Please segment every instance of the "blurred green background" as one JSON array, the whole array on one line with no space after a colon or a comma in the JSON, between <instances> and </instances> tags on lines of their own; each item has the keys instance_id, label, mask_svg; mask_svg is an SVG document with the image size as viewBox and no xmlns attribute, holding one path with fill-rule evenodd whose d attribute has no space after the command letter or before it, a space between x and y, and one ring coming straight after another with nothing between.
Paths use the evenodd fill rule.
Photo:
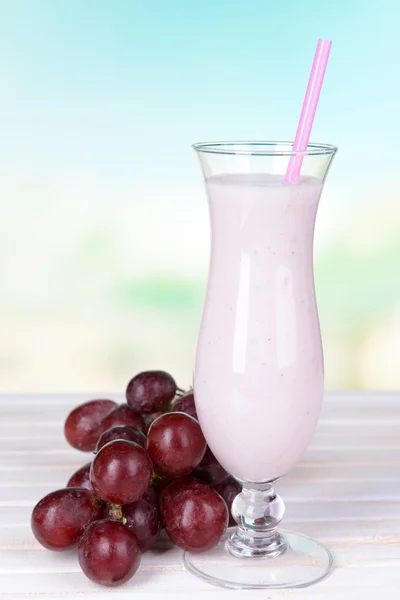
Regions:
<instances>
[{"instance_id":1,"label":"blurred green background","mask_svg":"<svg viewBox=\"0 0 400 600\"><path fill-rule=\"evenodd\" d=\"M200 173L190 147L192 142L216 139L293 139L317 37L333 39L332 53L311 140L336 144L340 148L328 179L318 215L315 249L316 281L324 343L327 388L400 388L400 203L397 189L400 85L399 3L395 0L278 1L274 0L62 0L0 0L0 188L2 212L0 223L0 391L122 391L131 375L144 368L162 368L173 373L182 387L191 383L194 354L208 267L208 216Z\"/></svg>"}]
</instances>

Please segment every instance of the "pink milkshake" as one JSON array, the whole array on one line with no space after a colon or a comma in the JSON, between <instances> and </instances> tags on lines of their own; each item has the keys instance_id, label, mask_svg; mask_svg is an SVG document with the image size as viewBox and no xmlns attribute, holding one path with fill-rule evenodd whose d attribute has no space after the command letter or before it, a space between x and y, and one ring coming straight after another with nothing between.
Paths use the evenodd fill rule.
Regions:
<instances>
[{"instance_id":1,"label":"pink milkshake","mask_svg":"<svg viewBox=\"0 0 400 600\"><path fill-rule=\"evenodd\" d=\"M331 41L319 39L317 45L294 142L251 141L198 143L194 146L204 177L209 204L212 242L208 284L197 349L194 386L197 413L206 439L212 451L225 469L244 484L230 511L238 527L226 533L219 547L208 552L207 560L188 550L184 554L184 563L188 570L202 579L226 588L249 589L302 587L323 579L332 569L333 557L324 545L300 534L279 530L284 514L284 503L274 489L274 481L292 469L308 445L316 427L323 398L323 354L313 278L313 242L316 213L324 182L337 148L328 144L310 143L310 136L331 46ZM226 552L239 559L229 567Z\"/></svg>"},{"instance_id":2,"label":"pink milkshake","mask_svg":"<svg viewBox=\"0 0 400 600\"><path fill-rule=\"evenodd\" d=\"M225 469L239 480L257 482L274 480L290 471L310 442L319 417L323 395L323 356L313 277L313 237L316 213L323 183L315 177L302 177L297 185L284 184L282 175L251 174L212 175L205 180L209 202L212 236L212 252L208 286L197 350L194 387L198 417L210 448Z\"/></svg>"}]
</instances>

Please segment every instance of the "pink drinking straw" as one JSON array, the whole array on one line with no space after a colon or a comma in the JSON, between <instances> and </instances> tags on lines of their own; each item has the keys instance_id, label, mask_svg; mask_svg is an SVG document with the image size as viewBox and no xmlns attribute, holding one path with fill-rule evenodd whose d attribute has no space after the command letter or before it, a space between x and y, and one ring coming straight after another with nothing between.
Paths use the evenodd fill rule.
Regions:
<instances>
[{"instance_id":1,"label":"pink drinking straw","mask_svg":"<svg viewBox=\"0 0 400 600\"><path fill-rule=\"evenodd\" d=\"M311 72L308 83L293 147L293 151L298 152L305 152L307 149L314 119L327 64L332 43L331 41L319 39L317 45ZM290 158L285 178L285 183L296 183L299 178L304 155L293 155Z\"/></svg>"}]
</instances>

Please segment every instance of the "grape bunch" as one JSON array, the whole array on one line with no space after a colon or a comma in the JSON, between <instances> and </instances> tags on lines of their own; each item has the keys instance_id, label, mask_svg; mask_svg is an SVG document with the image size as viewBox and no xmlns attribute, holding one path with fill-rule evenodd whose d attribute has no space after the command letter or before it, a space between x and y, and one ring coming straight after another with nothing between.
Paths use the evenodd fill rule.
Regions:
<instances>
[{"instance_id":1,"label":"grape bunch","mask_svg":"<svg viewBox=\"0 0 400 600\"><path fill-rule=\"evenodd\" d=\"M152 548L163 528L176 546L187 550L201 552L217 546L228 526L235 524L231 512L232 501L241 489L240 484L228 475L206 444L197 416L193 392L179 389L171 375L163 371L145 371L132 378L127 387L125 403L120 404L108 399L95 399L76 407L67 417L64 428L65 438L77 450L94 453L94 457L71 476L65 488L50 493L34 507L31 520L32 530L37 540L47 549L61 551L77 547L79 564L88 578L101 585L116 586L125 583L136 573L141 561L141 554Z\"/></svg>"}]
</instances>

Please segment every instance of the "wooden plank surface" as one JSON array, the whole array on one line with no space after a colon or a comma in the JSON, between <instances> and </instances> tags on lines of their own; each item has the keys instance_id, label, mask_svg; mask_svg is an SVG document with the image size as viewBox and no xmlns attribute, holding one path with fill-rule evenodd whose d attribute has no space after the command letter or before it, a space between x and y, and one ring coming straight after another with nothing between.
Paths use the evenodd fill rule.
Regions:
<instances>
[{"instance_id":1,"label":"wooden plank surface","mask_svg":"<svg viewBox=\"0 0 400 600\"><path fill-rule=\"evenodd\" d=\"M240 598L265 599L287 598L331 600L336 599L367 600L380 594L383 599L399 598L400 581L400 393L343 393L327 393L319 426L312 443L298 466L277 485L286 505L285 527L298 530L329 545L335 557L335 570L329 578L313 587L301 590L253 591L240 592ZM52 599L89 597L112 600L130 595L135 598L151 600L158 598L182 600L187 597L214 600L237 593L216 588L195 578L183 570L180 551L161 538L157 549L144 555L139 573L127 584L114 590L103 589L87 580L81 572L74 552L58 554L46 551L33 539L29 523L32 507L45 494L64 485L72 472L90 459L90 455L82 454L70 448L63 438L63 421L70 408L90 398L82 395L11 396L3 395L0 399L0 597L12 600L32 598ZM109 397L120 401L123 397L113 394L94 394L93 397Z\"/></svg>"}]
</instances>

